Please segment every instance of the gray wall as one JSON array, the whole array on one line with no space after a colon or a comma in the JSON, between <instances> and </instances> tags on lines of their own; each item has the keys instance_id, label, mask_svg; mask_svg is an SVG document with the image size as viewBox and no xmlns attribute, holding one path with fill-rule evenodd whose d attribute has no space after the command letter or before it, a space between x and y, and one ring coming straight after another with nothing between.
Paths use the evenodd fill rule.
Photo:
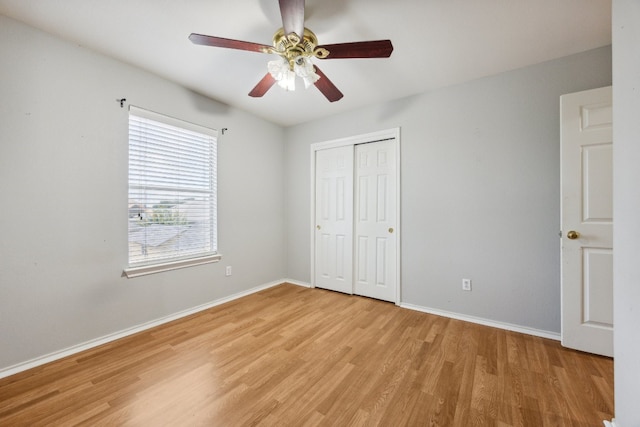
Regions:
<instances>
[{"instance_id":1,"label":"gray wall","mask_svg":"<svg viewBox=\"0 0 640 427\"><path fill-rule=\"evenodd\" d=\"M613 43L614 159L614 326L615 417L617 427L640 427L640 410L638 406L640 391L640 334L637 329L640 324L640 279L638 275L638 261L640 253L640 179L640 119L640 93L638 89L640 73L640 58L637 53L640 42L640 2L628 0L613 0Z\"/></svg>"},{"instance_id":2,"label":"gray wall","mask_svg":"<svg viewBox=\"0 0 640 427\"><path fill-rule=\"evenodd\" d=\"M401 127L402 227L402 302L555 333L560 332L560 263L559 96L564 94L611 84L611 48L599 49L451 87L288 128L285 133L286 147L285 151L288 277L310 283L310 237L309 144L396 127ZM461 292L462 277L473 279L473 292Z\"/></svg>"},{"instance_id":3,"label":"gray wall","mask_svg":"<svg viewBox=\"0 0 640 427\"><path fill-rule=\"evenodd\" d=\"M283 132L282 128L200 96L153 75L60 40L0 15L0 314L0 369L225 297L285 277L283 207ZM127 215L128 109L121 108L115 99L124 97L132 104L216 129L226 127L230 130L219 139L219 248L223 256L222 262L127 280L120 275L127 262ZM232 264L234 275L225 278L224 266Z\"/></svg>"}]
</instances>

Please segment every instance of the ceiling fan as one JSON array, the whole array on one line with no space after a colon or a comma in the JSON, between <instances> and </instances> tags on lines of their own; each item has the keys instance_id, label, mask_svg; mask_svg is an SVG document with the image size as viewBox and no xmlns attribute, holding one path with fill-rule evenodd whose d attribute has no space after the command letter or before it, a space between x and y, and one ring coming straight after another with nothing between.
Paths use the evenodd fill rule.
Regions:
<instances>
[{"instance_id":1,"label":"ceiling fan","mask_svg":"<svg viewBox=\"0 0 640 427\"><path fill-rule=\"evenodd\" d=\"M277 31L273 37L272 46L250 42L192 33L189 38L194 44L250 51L277 55L281 57L268 63L268 72L248 95L254 97L262 97L275 83L287 90L294 90L296 76L301 77L307 87L314 84L331 103L343 98L343 94L326 76L320 69L311 62L311 58L326 59L355 58L388 58L394 49L390 40L381 40L319 45L315 34L304 26L305 0L278 0L282 19L283 27Z\"/></svg>"}]
</instances>

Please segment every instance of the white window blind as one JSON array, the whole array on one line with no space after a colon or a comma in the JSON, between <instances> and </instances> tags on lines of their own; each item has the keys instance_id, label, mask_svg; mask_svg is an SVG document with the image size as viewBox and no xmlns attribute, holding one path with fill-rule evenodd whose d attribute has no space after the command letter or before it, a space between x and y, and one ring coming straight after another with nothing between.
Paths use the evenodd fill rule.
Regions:
<instances>
[{"instance_id":1,"label":"white window blind","mask_svg":"<svg viewBox=\"0 0 640 427\"><path fill-rule=\"evenodd\" d=\"M129 245L129 267L135 267L168 263L211 256L217 254L216 164L217 131L131 106L129 114L129 189L128 193L129 217L128 239Z\"/></svg>"}]
</instances>

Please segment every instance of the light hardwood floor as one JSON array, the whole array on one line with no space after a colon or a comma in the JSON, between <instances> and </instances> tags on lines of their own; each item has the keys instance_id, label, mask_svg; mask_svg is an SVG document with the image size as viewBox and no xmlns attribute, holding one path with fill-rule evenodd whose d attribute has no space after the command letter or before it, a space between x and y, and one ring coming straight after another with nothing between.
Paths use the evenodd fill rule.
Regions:
<instances>
[{"instance_id":1,"label":"light hardwood floor","mask_svg":"<svg viewBox=\"0 0 640 427\"><path fill-rule=\"evenodd\" d=\"M243 426L247 425L312 426L344 426L359 425L404 426L602 426L602 420L613 417L613 360L564 349L558 342L412 311L380 301L284 284L82 353L0 380L0 426L82 425L173 426Z\"/></svg>"}]
</instances>

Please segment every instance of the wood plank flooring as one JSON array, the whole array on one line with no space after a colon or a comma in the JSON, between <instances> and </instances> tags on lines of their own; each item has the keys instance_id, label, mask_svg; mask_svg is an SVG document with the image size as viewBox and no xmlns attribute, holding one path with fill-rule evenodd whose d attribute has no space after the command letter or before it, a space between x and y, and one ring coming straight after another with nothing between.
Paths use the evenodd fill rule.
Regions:
<instances>
[{"instance_id":1,"label":"wood plank flooring","mask_svg":"<svg viewBox=\"0 0 640 427\"><path fill-rule=\"evenodd\" d=\"M522 426L602 426L602 420L613 418L613 360L564 349L558 342L408 310L381 301L283 284L154 329L0 380L0 426L84 425L89 426Z\"/></svg>"}]
</instances>

